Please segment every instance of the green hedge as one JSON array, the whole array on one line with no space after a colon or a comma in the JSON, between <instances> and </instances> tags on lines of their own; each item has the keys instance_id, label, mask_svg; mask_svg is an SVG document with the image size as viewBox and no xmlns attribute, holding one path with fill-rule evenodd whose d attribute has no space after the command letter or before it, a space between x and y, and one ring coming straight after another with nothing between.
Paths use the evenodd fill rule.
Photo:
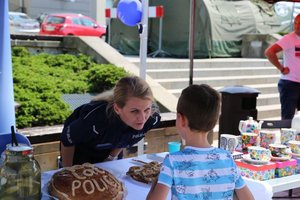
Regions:
<instances>
[{"instance_id":1,"label":"green hedge","mask_svg":"<svg viewBox=\"0 0 300 200\"><path fill-rule=\"evenodd\" d=\"M109 64L105 65L96 63L88 56L81 54L76 56L68 54L53 55L44 53L36 55L31 55L25 47L12 47L13 78L14 84L14 93L15 101L22 105L17 109L16 116L17 128L52 125L57 124L62 124L67 117L71 112L70 108L61 98L61 94L82 93L99 93L114 86L116 81L128 74L124 69Z\"/></svg>"}]
</instances>

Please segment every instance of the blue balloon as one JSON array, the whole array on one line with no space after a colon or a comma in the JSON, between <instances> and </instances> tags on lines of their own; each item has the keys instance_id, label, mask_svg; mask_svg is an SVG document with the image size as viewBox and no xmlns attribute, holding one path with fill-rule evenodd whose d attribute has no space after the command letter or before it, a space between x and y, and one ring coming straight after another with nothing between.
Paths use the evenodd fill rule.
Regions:
<instances>
[{"instance_id":1,"label":"blue balloon","mask_svg":"<svg viewBox=\"0 0 300 200\"><path fill-rule=\"evenodd\" d=\"M135 26L139 23L141 22L142 16L142 6L140 1L138 0L120 0L117 7L117 15L118 17L122 22L123 23L128 26Z\"/></svg>"}]
</instances>

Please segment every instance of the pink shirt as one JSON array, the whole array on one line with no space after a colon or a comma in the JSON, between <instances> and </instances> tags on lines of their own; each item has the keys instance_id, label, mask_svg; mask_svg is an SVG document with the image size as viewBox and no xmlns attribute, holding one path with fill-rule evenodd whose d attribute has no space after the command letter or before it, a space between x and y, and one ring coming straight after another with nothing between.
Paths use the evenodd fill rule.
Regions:
<instances>
[{"instance_id":1,"label":"pink shirt","mask_svg":"<svg viewBox=\"0 0 300 200\"><path fill-rule=\"evenodd\" d=\"M284 66L289 68L290 69L290 73L285 75L281 74L281 79L288 80L300 83L300 37L293 32L284 36L283 38L276 42L283 50L283 54Z\"/></svg>"}]
</instances>

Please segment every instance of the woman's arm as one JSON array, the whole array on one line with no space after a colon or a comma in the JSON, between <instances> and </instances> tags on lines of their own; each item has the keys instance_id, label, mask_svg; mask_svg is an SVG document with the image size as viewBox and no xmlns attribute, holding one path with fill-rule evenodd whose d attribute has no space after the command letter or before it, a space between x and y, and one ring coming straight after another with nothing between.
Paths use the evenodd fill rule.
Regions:
<instances>
[{"instance_id":1,"label":"woman's arm","mask_svg":"<svg viewBox=\"0 0 300 200\"><path fill-rule=\"evenodd\" d=\"M110 154L111 156L116 157L118 156L123 149L124 148L120 148L116 149L113 149Z\"/></svg>"},{"instance_id":2,"label":"woman's arm","mask_svg":"<svg viewBox=\"0 0 300 200\"><path fill-rule=\"evenodd\" d=\"M264 53L268 60L280 71L281 71L281 73L287 74L285 70L287 69L284 69L288 67L285 67L280 63L278 58L277 53L282 51L282 49L278 44L274 44L272 45L266 49Z\"/></svg>"},{"instance_id":3,"label":"woman's arm","mask_svg":"<svg viewBox=\"0 0 300 200\"><path fill-rule=\"evenodd\" d=\"M73 160L75 148L76 147L72 146L67 147L62 144L64 143L61 143L61 151L62 163L62 167L69 167L73 165Z\"/></svg>"}]
</instances>

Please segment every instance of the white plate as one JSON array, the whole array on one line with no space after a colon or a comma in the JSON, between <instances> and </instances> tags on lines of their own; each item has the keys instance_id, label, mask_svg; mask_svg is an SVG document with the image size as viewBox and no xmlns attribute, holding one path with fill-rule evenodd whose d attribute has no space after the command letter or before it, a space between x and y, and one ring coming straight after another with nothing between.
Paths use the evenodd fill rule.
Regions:
<instances>
[{"instance_id":1,"label":"white plate","mask_svg":"<svg viewBox=\"0 0 300 200\"><path fill-rule=\"evenodd\" d=\"M241 156L243 157L242 158L243 160L252 164L258 164L259 165L266 164L270 161L266 161L256 160L252 159L249 154L245 154Z\"/></svg>"},{"instance_id":2,"label":"white plate","mask_svg":"<svg viewBox=\"0 0 300 200\"><path fill-rule=\"evenodd\" d=\"M274 161L286 161L291 159L291 156L287 155L289 156L281 157L275 157L271 156L271 160Z\"/></svg>"},{"instance_id":3,"label":"white plate","mask_svg":"<svg viewBox=\"0 0 300 200\"><path fill-rule=\"evenodd\" d=\"M42 195L41 200L57 200L59 199L52 196L48 193L48 186L49 182L47 183L42 187L41 191Z\"/></svg>"}]
</instances>

